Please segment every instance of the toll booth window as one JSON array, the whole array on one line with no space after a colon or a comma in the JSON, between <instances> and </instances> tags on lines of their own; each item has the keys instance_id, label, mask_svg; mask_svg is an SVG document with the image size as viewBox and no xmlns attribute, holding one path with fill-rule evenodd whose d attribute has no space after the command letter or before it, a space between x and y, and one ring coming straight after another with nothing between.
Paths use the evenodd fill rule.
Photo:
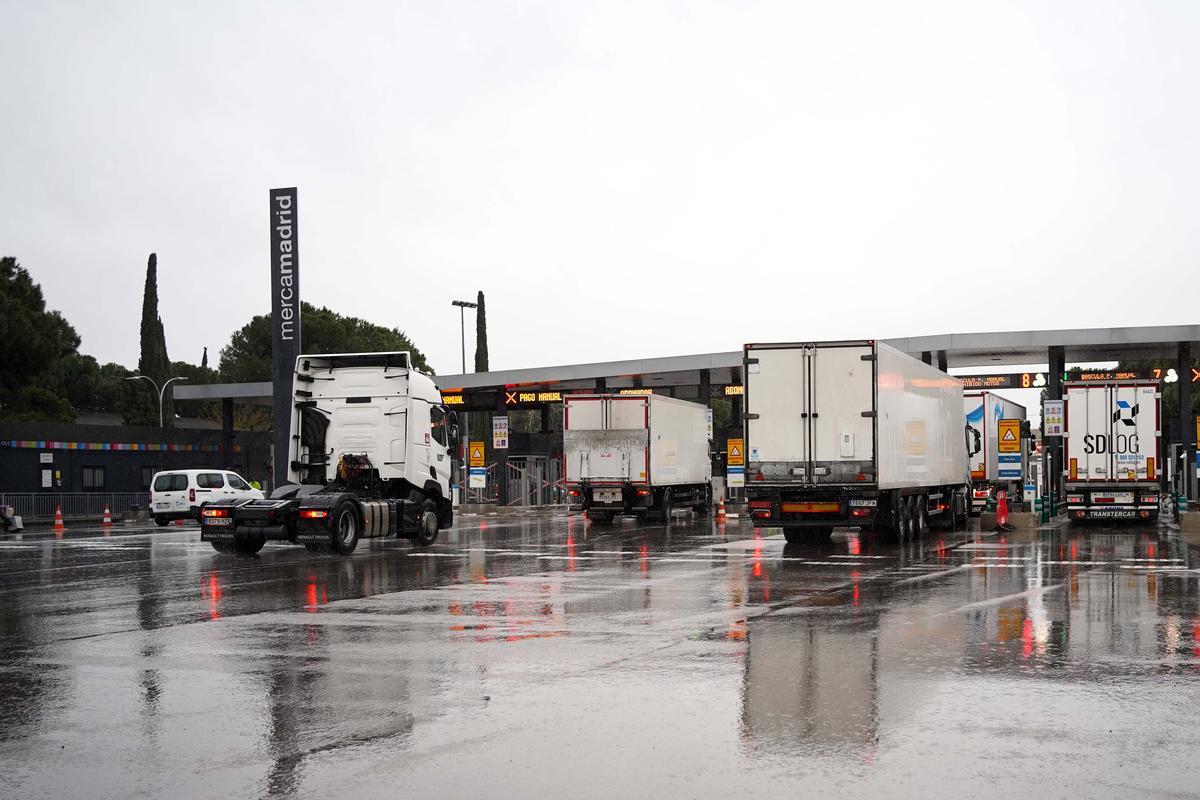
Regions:
<instances>
[{"instance_id":1,"label":"toll booth window","mask_svg":"<svg viewBox=\"0 0 1200 800\"><path fill-rule=\"evenodd\" d=\"M82 488L86 490L92 490L103 489L105 485L105 471L104 467L83 467L82 482Z\"/></svg>"},{"instance_id":2,"label":"toll booth window","mask_svg":"<svg viewBox=\"0 0 1200 800\"><path fill-rule=\"evenodd\" d=\"M446 446L448 441L447 436L447 428L446 413L444 409L434 405L431 409L431 429L432 437L441 445Z\"/></svg>"}]
</instances>

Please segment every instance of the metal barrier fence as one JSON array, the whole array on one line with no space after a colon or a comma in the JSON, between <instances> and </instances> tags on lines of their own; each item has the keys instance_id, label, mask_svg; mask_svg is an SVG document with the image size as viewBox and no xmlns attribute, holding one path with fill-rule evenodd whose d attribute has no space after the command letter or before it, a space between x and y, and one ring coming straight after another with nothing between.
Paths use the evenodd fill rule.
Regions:
<instances>
[{"instance_id":1,"label":"metal barrier fence","mask_svg":"<svg viewBox=\"0 0 1200 800\"><path fill-rule=\"evenodd\" d=\"M101 517L106 507L115 515L125 515L136 509L147 509L148 492L128 493L100 493L22 494L0 492L0 506L13 506L15 513L26 521L55 518L56 509L61 508L64 518Z\"/></svg>"},{"instance_id":2,"label":"metal barrier fence","mask_svg":"<svg viewBox=\"0 0 1200 800\"><path fill-rule=\"evenodd\" d=\"M564 484L563 465L560 460L540 457L511 458L507 464L508 498L507 506L526 506L566 505L568 500Z\"/></svg>"}]
</instances>

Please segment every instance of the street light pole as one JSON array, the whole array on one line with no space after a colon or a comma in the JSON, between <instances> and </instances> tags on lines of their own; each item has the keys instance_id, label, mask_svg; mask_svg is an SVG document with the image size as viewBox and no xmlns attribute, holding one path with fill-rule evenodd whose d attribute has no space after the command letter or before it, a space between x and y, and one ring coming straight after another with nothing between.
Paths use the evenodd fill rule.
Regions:
<instances>
[{"instance_id":1,"label":"street light pole","mask_svg":"<svg viewBox=\"0 0 1200 800\"><path fill-rule=\"evenodd\" d=\"M179 376L173 377L164 382L161 387L149 376L141 375L133 375L135 376L126 377L125 380L132 380L141 379L146 380L151 383L158 395L159 425L160 429L164 427L163 410L163 403L166 389L173 381L186 381L188 378L184 376Z\"/></svg>"},{"instance_id":2,"label":"street light pole","mask_svg":"<svg viewBox=\"0 0 1200 800\"><path fill-rule=\"evenodd\" d=\"M477 308L477 303L467 301L455 300L451 305L460 308L460 327L462 354L462 373L466 375L465 348L465 308Z\"/></svg>"}]
</instances>

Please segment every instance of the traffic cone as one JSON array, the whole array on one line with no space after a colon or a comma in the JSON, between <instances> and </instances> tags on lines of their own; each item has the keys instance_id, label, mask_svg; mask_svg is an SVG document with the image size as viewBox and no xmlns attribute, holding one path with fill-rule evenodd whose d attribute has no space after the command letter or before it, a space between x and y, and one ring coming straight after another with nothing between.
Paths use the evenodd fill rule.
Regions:
<instances>
[{"instance_id":1,"label":"traffic cone","mask_svg":"<svg viewBox=\"0 0 1200 800\"><path fill-rule=\"evenodd\" d=\"M1006 491L1000 490L997 494L997 499L996 522L998 530L1007 530L1009 527L1009 511Z\"/></svg>"},{"instance_id":2,"label":"traffic cone","mask_svg":"<svg viewBox=\"0 0 1200 800\"><path fill-rule=\"evenodd\" d=\"M108 527L112 526L112 521L110 509L107 505L104 510L102 525Z\"/></svg>"},{"instance_id":3,"label":"traffic cone","mask_svg":"<svg viewBox=\"0 0 1200 800\"><path fill-rule=\"evenodd\" d=\"M716 515L716 520L718 524L722 524L726 522L727 518L724 500L722 497L718 504Z\"/></svg>"},{"instance_id":4,"label":"traffic cone","mask_svg":"<svg viewBox=\"0 0 1200 800\"><path fill-rule=\"evenodd\" d=\"M55 520L52 531L57 532L67 531L62 517L61 506L56 506Z\"/></svg>"}]
</instances>

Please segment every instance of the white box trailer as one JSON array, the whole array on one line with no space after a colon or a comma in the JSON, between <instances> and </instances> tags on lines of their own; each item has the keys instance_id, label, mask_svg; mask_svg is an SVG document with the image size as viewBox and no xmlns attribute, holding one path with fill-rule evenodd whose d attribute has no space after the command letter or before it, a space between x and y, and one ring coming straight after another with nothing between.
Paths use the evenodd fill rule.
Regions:
<instances>
[{"instance_id":1,"label":"white box trailer","mask_svg":"<svg viewBox=\"0 0 1200 800\"><path fill-rule=\"evenodd\" d=\"M746 490L751 518L757 527L782 527L789 541L799 541L807 535L828 537L836 525L879 527L903 539L923 534L932 518L961 522L968 512L969 481L961 381L874 339L853 341L745 345L744 356L747 466Z\"/></svg>"},{"instance_id":2,"label":"white box trailer","mask_svg":"<svg viewBox=\"0 0 1200 800\"><path fill-rule=\"evenodd\" d=\"M1158 519L1161 470L1161 386L1155 381L1114 381L1099 382L1069 382L1064 385L1065 410L1063 472L1068 517L1073 520L1095 518Z\"/></svg>"},{"instance_id":3,"label":"white box trailer","mask_svg":"<svg viewBox=\"0 0 1200 800\"><path fill-rule=\"evenodd\" d=\"M608 522L618 513L656 514L667 519L674 507L689 506L706 511L712 504L711 469L706 409L703 405L658 395L636 395L600 394L564 396L564 461L566 481L570 494L579 500L593 522Z\"/></svg>"},{"instance_id":4,"label":"white box trailer","mask_svg":"<svg viewBox=\"0 0 1200 800\"><path fill-rule=\"evenodd\" d=\"M1003 419L1027 420L1026 407L991 392L966 393L963 400L967 433L967 444L972 486L972 513L978 513L998 488L1003 488L1013 497L1013 487L1022 484L1022 475L1000 474L1013 472L1012 464L1001 465L998 449L999 421Z\"/></svg>"}]
</instances>

